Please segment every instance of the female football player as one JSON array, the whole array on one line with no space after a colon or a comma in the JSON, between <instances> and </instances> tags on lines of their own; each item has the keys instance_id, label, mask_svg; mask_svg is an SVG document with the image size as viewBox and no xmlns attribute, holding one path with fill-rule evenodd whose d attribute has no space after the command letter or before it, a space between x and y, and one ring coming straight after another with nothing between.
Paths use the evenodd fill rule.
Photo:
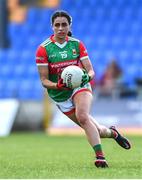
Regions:
<instances>
[{"instance_id":1,"label":"female football player","mask_svg":"<svg viewBox=\"0 0 142 180\"><path fill-rule=\"evenodd\" d=\"M95 74L86 49L83 43L79 40L71 37L71 30L72 18L67 12L63 11L56 11L51 18L51 23L54 34L44 41L38 48L36 54L36 62L42 84L47 90L49 95L56 104L61 111L73 121L79 125L84 130L88 140L93 149L95 153L96 158L94 164L98 167L104 168L109 166L106 160L102 149L100 137L104 137L113 138L117 141L119 145L126 149L130 149L130 144L128 140L120 135L118 131L114 128L116 127L107 128L98 124L90 114L90 109L92 101L92 92L91 87L89 82L93 78ZM64 68L71 65L75 65L79 66L80 64L86 71L82 77L82 82L81 87L73 89L67 88L60 76L61 73Z\"/></svg>"}]
</instances>

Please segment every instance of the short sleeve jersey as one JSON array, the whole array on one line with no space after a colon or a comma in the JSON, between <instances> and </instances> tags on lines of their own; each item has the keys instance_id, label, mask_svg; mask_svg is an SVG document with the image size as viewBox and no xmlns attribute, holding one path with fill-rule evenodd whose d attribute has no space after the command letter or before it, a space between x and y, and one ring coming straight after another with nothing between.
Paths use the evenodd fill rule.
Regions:
<instances>
[{"instance_id":1,"label":"short sleeve jersey","mask_svg":"<svg viewBox=\"0 0 142 180\"><path fill-rule=\"evenodd\" d=\"M61 73L64 68L70 65L75 65L79 66L80 62L89 57L86 49L83 43L77 39L70 37L66 36L66 41L62 44L60 44L54 41L53 36L55 35L53 35L50 37L41 44L38 48L36 52L36 62L37 66L47 66L49 70L49 80L53 82L57 83L59 77ZM54 101L58 102L62 102L67 100L72 94L72 90L61 90L63 91L56 89L47 89L49 95Z\"/></svg>"}]
</instances>

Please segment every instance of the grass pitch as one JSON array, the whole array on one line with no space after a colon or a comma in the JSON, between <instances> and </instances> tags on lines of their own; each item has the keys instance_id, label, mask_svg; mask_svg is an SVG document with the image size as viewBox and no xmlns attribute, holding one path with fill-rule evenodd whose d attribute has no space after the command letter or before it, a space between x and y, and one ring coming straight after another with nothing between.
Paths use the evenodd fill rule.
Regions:
<instances>
[{"instance_id":1,"label":"grass pitch","mask_svg":"<svg viewBox=\"0 0 142 180\"><path fill-rule=\"evenodd\" d=\"M84 136L49 136L43 133L13 133L8 137L4 138L0 138L0 178L13 178L17 179L44 178L48 179L51 178L91 178L108 178L106 179L115 178L142 178L142 137L138 136L128 136L132 144L132 150L125 150L120 147L116 144L114 140L110 139L103 139L102 142L104 151L110 167L106 169L97 169L93 164L94 153Z\"/></svg>"}]
</instances>

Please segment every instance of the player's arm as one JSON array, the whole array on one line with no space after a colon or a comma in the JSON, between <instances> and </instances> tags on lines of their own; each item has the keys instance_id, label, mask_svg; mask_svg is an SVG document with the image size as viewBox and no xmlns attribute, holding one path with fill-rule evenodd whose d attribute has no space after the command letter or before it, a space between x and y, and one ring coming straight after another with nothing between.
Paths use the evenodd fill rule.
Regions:
<instances>
[{"instance_id":1,"label":"player's arm","mask_svg":"<svg viewBox=\"0 0 142 180\"><path fill-rule=\"evenodd\" d=\"M53 82L49 80L49 73L48 62L48 58L45 48L41 46L39 46L38 50L37 48L36 57L36 62L38 69L38 70L40 77L43 87L47 88L48 89L60 89L60 90L64 89L65 85L64 83L63 85L62 79L58 79L60 80L56 83Z\"/></svg>"},{"instance_id":2,"label":"player's arm","mask_svg":"<svg viewBox=\"0 0 142 180\"><path fill-rule=\"evenodd\" d=\"M55 83L51 81L50 81L48 77L49 77L48 61L48 58L45 48L41 46L39 46L36 53L36 62L38 69L38 70L42 84L45 88L50 89L57 89L57 83Z\"/></svg>"},{"instance_id":3,"label":"player's arm","mask_svg":"<svg viewBox=\"0 0 142 180\"><path fill-rule=\"evenodd\" d=\"M83 78L87 80L85 81L84 79L85 82L89 82L90 80L94 78L95 74L95 72L94 72L92 64L88 56L87 50L86 49L82 42L81 41L79 45L80 55L80 61L83 67L86 71L87 73L84 77L86 78Z\"/></svg>"},{"instance_id":4,"label":"player's arm","mask_svg":"<svg viewBox=\"0 0 142 180\"><path fill-rule=\"evenodd\" d=\"M93 69L92 65L89 59L90 58L87 58L82 61L81 62L83 67L87 72L90 78L90 80L94 78L95 74L94 70Z\"/></svg>"},{"instance_id":5,"label":"player's arm","mask_svg":"<svg viewBox=\"0 0 142 180\"><path fill-rule=\"evenodd\" d=\"M45 88L50 89L57 89L57 83L55 83L49 80L48 78L48 74L49 72L48 67L40 66L38 66L38 70L42 84Z\"/></svg>"}]
</instances>

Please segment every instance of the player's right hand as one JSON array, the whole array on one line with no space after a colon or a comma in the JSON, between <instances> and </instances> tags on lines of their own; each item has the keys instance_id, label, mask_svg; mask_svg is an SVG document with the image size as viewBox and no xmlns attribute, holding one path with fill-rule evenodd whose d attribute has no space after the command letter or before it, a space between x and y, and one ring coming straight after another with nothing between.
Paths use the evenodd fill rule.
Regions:
<instances>
[{"instance_id":1,"label":"player's right hand","mask_svg":"<svg viewBox=\"0 0 142 180\"><path fill-rule=\"evenodd\" d=\"M66 87L66 85L67 84L63 83L63 79L61 78L59 78L57 84L57 88L60 90L72 90L70 88Z\"/></svg>"},{"instance_id":2,"label":"player's right hand","mask_svg":"<svg viewBox=\"0 0 142 180\"><path fill-rule=\"evenodd\" d=\"M61 77L59 80L58 78L57 87L59 89L63 89L61 88L66 87L66 85L67 84L63 83L63 79Z\"/></svg>"}]
</instances>

